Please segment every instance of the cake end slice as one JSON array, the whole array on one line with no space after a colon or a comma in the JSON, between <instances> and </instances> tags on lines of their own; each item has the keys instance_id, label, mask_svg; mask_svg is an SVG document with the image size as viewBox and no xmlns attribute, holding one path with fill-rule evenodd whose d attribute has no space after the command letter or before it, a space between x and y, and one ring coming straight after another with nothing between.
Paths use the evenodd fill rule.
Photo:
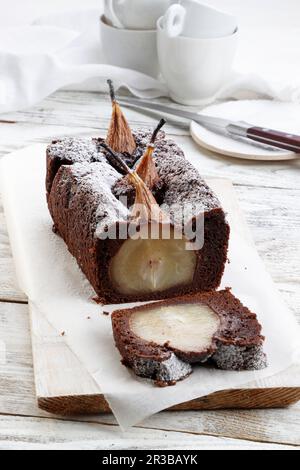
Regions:
<instances>
[{"instance_id":1,"label":"cake end slice","mask_svg":"<svg viewBox=\"0 0 300 470\"><path fill-rule=\"evenodd\" d=\"M154 380L156 384L161 386L172 385L192 374L192 364L206 364L220 369L236 371L245 370L259 370L265 368L267 364L266 356L263 350L264 338L261 334L261 327L255 314L242 304L227 288L222 291L215 291L194 295L176 298L129 309L115 311L112 316L112 324L115 343L121 354L123 364L132 369L136 375Z\"/></svg>"}]
</instances>

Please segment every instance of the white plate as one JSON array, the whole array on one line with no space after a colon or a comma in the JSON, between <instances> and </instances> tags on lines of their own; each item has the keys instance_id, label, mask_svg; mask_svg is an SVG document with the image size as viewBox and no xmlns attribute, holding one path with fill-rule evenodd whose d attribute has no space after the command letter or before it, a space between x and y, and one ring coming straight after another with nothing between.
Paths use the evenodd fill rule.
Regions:
<instances>
[{"instance_id":1,"label":"white plate","mask_svg":"<svg viewBox=\"0 0 300 470\"><path fill-rule=\"evenodd\" d=\"M216 105L210 106L201 111L201 114L229 119L236 121L243 120L255 125L285 131L289 133L300 134L300 105L267 100L248 100L246 101L232 101ZM300 155L284 150L268 150L220 135L206 129L200 125L193 121L190 126L191 136L200 146L217 153L233 157L256 160L274 161L279 160L288 160L298 158Z\"/></svg>"}]
</instances>

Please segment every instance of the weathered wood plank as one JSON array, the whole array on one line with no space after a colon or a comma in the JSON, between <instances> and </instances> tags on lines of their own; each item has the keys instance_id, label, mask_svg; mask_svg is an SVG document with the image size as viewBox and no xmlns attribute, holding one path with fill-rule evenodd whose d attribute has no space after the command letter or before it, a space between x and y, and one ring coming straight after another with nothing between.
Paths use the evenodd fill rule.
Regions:
<instances>
[{"instance_id":1,"label":"weathered wood plank","mask_svg":"<svg viewBox=\"0 0 300 470\"><path fill-rule=\"evenodd\" d=\"M172 429L181 432L185 430L189 432L219 436L230 437L235 436L242 440L255 440L261 442L275 442L296 445L300 445L300 410L292 407L288 410L256 410L214 411L197 413L188 411L184 413L165 413L162 415L155 415L148 419L144 426L148 427L159 427L168 430Z\"/></svg>"},{"instance_id":2,"label":"weathered wood plank","mask_svg":"<svg viewBox=\"0 0 300 470\"><path fill-rule=\"evenodd\" d=\"M27 408L28 414L32 414L36 410L33 369L32 360L31 343L29 331L28 305L9 303L0 302L0 344L2 351L0 365L0 413L6 413L23 414Z\"/></svg>"},{"instance_id":3,"label":"weathered wood plank","mask_svg":"<svg viewBox=\"0 0 300 470\"><path fill-rule=\"evenodd\" d=\"M53 139L70 135L79 135L77 134L94 136L100 133L99 131L87 128L62 126L38 124L32 124L25 122L24 123L6 124L0 123L0 157L19 149L30 145L34 143L45 143L49 142Z\"/></svg>"},{"instance_id":4,"label":"weathered wood plank","mask_svg":"<svg viewBox=\"0 0 300 470\"><path fill-rule=\"evenodd\" d=\"M104 425L96 423L63 421L53 419L49 420L36 418L24 417L0 416L0 449L16 448L29 449L45 447L50 448L54 446L58 448L92 449L98 450L149 449L161 450L174 449L205 449L209 448L216 449L263 449L294 450L293 446L272 445L233 439L196 435L182 432L132 428L124 433L117 427Z\"/></svg>"},{"instance_id":5,"label":"weathered wood plank","mask_svg":"<svg viewBox=\"0 0 300 470\"><path fill-rule=\"evenodd\" d=\"M108 126L111 114L111 103L108 94L100 93L77 92L71 91L58 91L46 99L41 103L29 109L12 113L2 115L0 119L8 120L20 123L42 124L62 126L87 128L106 130ZM140 112L132 108L126 115L133 126L147 127L157 121L157 114L155 113L146 111ZM166 127L167 131L181 135L188 135L188 127L184 120L175 118L170 118L169 123ZM172 127L175 122L177 123L176 127Z\"/></svg>"},{"instance_id":6,"label":"weathered wood plank","mask_svg":"<svg viewBox=\"0 0 300 470\"><path fill-rule=\"evenodd\" d=\"M110 104L106 96L102 94L59 91L42 102L43 103L28 110L2 116L5 120L15 121L17 124L0 124L0 156L34 142L48 141L53 137L70 134L86 133L95 135L100 134L105 134L110 116ZM235 184L258 185L265 187L288 188L299 188L298 172L300 165L299 161L269 163L245 161L215 155L208 151L202 150L192 140L185 137L189 134L187 127L181 123L179 127L174 125L174 121L169 120L169 124L166 128L167 133L176 137L178 143L184 147L185 151L189 154L197 152L199 156L197 160L202 173L212 176L231 178ZM133 127L144 127L153 126L157 119L157 115L152 114L147 111L143 114L133 109L126 109L126 116Z\"/></svg>"},{"instance_id":7,"label":"weathered wood plank","mask_svg":"<svg viewBox=\"0 0 300 470\"><path fill-rule=\"evenodd\" d=\"M244 187L237 186L236 189L238 193L240 203L255 240L257 248L274 280L278 282L300 283L300 240L299 236L300 224L300 215L297 202L300 200L300 190L280 190L272 188L265 189L243 186Z\"/></svg>"},{"instance_id":8,"label":"weathered wood plank","mask_svg":"<svg viewBox=\"0 0 300 470\"><path fill-rule=\"evenodd\" d=\"M5 218L3 213L3 209L1 203L1 196L0 198L0 301L5 301L26 302L27 299L23 292L19 289L16 277L15 269L11 251L5 222Z\"/></svg>"}]
</instances>

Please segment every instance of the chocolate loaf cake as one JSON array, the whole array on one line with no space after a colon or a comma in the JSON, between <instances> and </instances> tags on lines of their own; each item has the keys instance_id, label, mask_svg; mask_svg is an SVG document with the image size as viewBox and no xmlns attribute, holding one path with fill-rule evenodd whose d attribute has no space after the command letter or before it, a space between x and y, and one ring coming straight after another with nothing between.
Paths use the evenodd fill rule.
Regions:
<instances>
[{"instance_id":1,"label":"chocolate loaf cake","mask_svg":"<svg viewBox=\"0 0 300 470\"><path fill-rule=\"evenodd\" d=\"M130 215L129 207L134 200L135 190L128 182L116 165L112 165L105 150L101 146L103 139L66 138L54 141L47 147L47 173L46 182L48 206L53 220L56 232L64 239L70 252L74 256L102 302L107 303L116 303L153 300L195 293L215 289L219 286L227 257L229 229L223 210L218 200L193 166L185 158L183 152L174 141L166 138L163 131L157 137L155 150L153 156L161 184L152 189L156 199L164 207L164 211L169 214L173 224L181 227L180 210L172 211L171 206L184 209L188 204L197 206L197 213L188 214L192 226L201 213L204 219L204 235L203 246L196 250L188 250L184 248L186 240L141 240L121 239L118 235L113 239L107 235L114 227L117 234L121 229L126 232ZM149 132L135 132L136 148L132 155L125 153L121 157L132 168L144 153L151 135ZM124 195L128 197L127 203L123 201Z\"/></svg>"},{"instance_id":2,"label":"chocolate loaf cake","mask_svg":"<svg viewBox=\"0 0 300 470\"><path fill-rule=\"evenodd\" d=\"M124 310L115 311L112 316L112 324L115 343L122 357L122 362L134 371L139 376L154 379L159 386L172 385L188 376L192 371L192 364L205 363L215 366L220 369L236 371L247 370L258 370L266 367L266 356L263 351L264 338L261 334L261 327L255 315L227 290L217 291L172 299Z\"/></svg>"}]
</instances>

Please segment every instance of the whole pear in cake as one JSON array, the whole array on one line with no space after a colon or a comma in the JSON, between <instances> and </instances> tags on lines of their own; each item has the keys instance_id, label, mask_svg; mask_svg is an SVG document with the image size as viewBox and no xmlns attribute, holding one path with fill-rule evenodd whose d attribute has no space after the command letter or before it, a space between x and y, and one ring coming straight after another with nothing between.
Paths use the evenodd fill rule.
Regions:
<instances>
[{"instance_id":1,"label":"whole pear in cake","mask_svg":"<svg viewBox=\"0 0 300 470\"><path fill-rule=\"evenodd\" d=\"M229 226L220 203L194 166L186 159L182 150L160 130L164 122L160 122L153 132L137 130L131 132L111 89L113 108L112 119L106 139L70 137L54 141L47 147L47 170L46 183L48 207L53 220L56 233L61 236L80 267L92 285L100 301L104 303L117 303L154 300L212 290L219 286L226 262L229 236ZM153 219L149 210L139 209L144 217L136 218L138 203L140 208L150 204L153 212L163 214L163 223ZM201 243L194 243L198 224L201 230ZM169 225L168 237L163 231ZM129 141L128 148L124 143L127 137ZM145 226L149 231L145 237Z\"/></svg>"}]
</instances>

